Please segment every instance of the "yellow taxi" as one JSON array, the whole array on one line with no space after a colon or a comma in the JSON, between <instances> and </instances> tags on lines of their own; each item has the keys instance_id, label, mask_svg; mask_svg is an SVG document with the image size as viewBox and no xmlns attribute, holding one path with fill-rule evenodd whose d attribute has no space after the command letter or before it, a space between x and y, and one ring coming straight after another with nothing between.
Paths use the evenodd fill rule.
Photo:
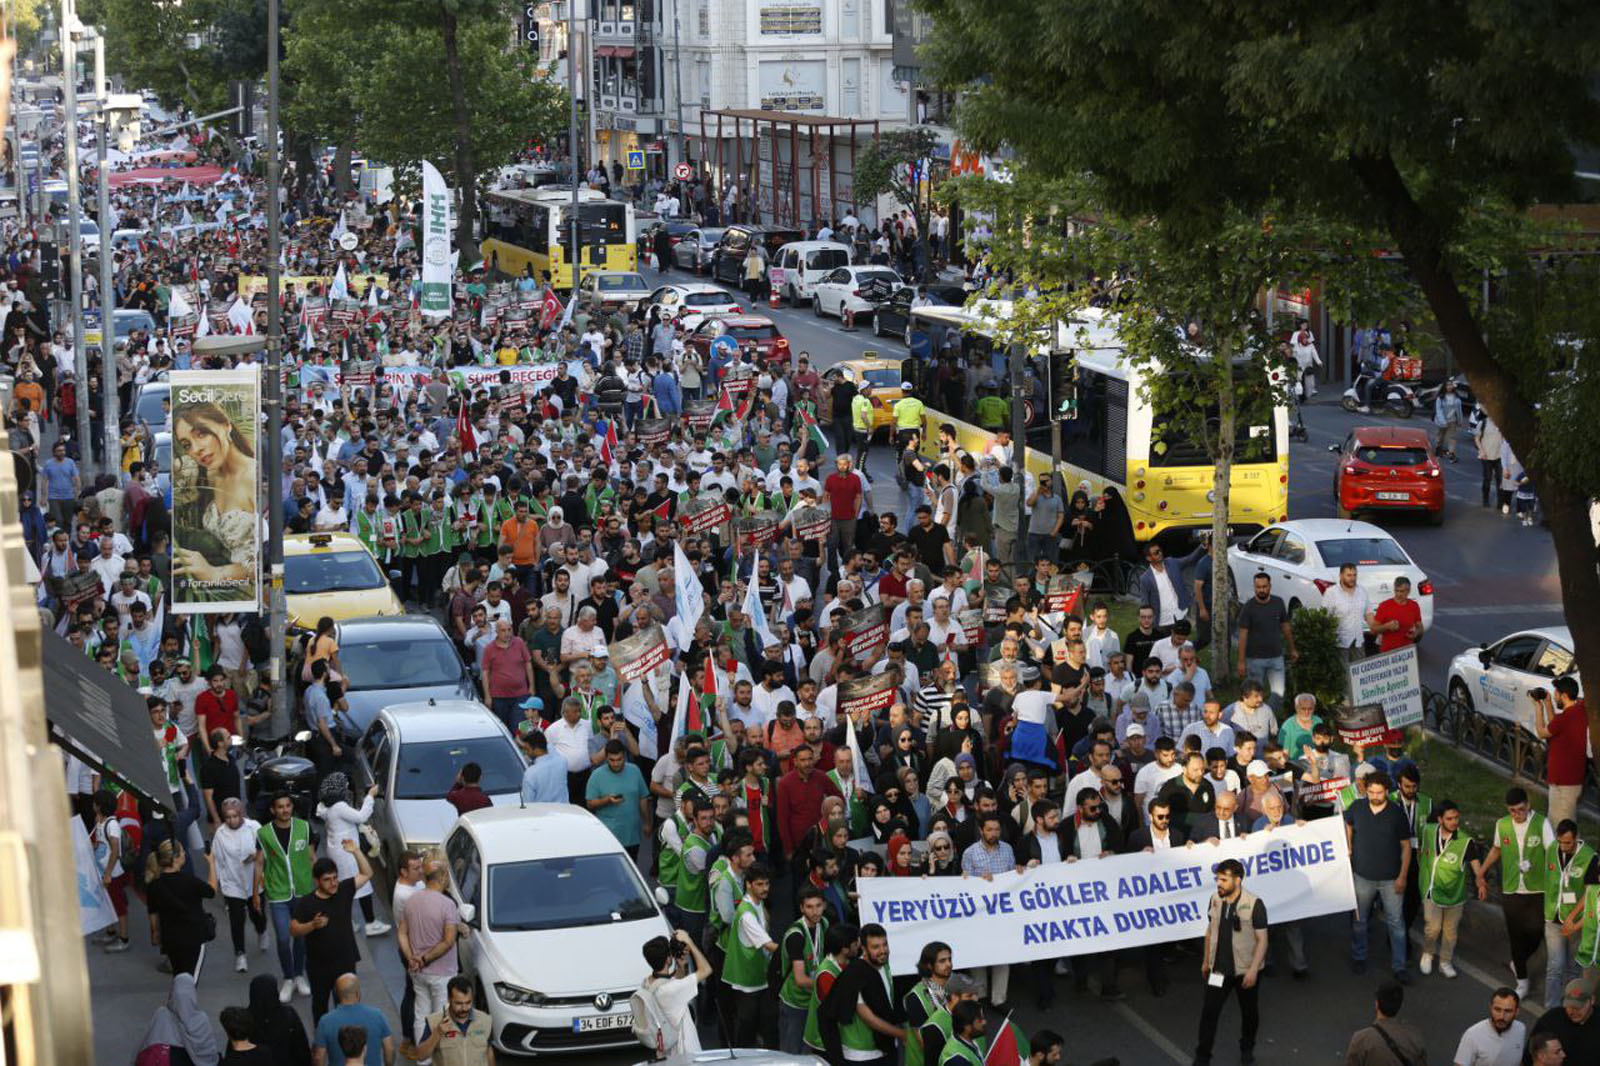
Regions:
<instances>
[{"instance_id":1,"label":"yellow taxi","mask_svg":"<svg viewBox=\"0 0 1600 1066\"><path fill-rule=\"evenodd\" d=\"M892 434L895 421L893 410L894 403L903 397L902 359L896 359L871 357L844 361L828 369L825 376L830 380L835 375L841 376L869 398L873 406L873 431L887 430ZM835 418L841 417L836 411Z\"/></svg>"},{"instance_id":2,"label":"yellow taxi","mask_svg":"<svg viewBox=\"0 0 1600 1066\"><path fill-rule=\"evenodd\" d=\"M345 531L286 535L284 539L284 575L288 625L313 630L320 618L330 617L337 621L361 617L403 615L405 610L390 585L384 569L358 537Z\"/></svg>"}]
</instances>

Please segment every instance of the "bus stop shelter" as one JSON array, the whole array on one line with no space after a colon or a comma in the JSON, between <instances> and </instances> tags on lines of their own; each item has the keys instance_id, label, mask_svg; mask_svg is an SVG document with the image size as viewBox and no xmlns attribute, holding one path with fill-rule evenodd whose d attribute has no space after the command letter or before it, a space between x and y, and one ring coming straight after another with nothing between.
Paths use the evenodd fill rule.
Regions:
<instances>
[{"instance_id":1,"label":"bus stop shelter","mask_svg":"<svg viewBox=\"0 0 1600 1066\"><path fill-rule=\"evenodd\" d=\"M865 143L867 132L874 141L880 134L880 121L760 109L726 109L701 112L700 157L710 168L718 196L728 178L735 180L740 188L740 220L806 228L814 221L831 221L850 211L869 222L863 211L872 212L873 204L859 204L854 187L855 159L858 143Z\"/></svg>"}]
</instances>

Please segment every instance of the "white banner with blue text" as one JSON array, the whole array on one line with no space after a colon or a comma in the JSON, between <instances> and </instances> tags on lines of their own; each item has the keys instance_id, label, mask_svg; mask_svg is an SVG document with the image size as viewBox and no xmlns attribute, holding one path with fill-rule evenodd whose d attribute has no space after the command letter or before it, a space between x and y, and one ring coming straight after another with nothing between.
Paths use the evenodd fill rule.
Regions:
<instances>
[{"instance_id":1,"label":"white banner with blue text","mask_svg":"<svg viewBox=\"0 0 1600 1066\"><path fill-rule=\"evenodd\" d=\"M878 923L887 930L894 973L913 973L922 948L933 940L950 944L957 969L1088 954L1204 936L1209 897L1215 892L1214 866L1231 857L1245 868L1244 886L1265 902L1270 925L1355 909L1355 901L1343 819L1332 818L1248 835L1225 842L1043 865L992 877L860 878L860 923ZM1072 822L1062 823L1062 847L1066 848Z\"/></svg>"}]
</instances>

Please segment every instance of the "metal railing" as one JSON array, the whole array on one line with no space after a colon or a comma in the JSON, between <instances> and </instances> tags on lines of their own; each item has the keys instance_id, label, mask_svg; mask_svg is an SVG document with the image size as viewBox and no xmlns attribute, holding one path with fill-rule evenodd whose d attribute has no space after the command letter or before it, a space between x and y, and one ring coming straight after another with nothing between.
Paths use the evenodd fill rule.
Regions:
<instances>
[{"instance_id":1,"label":"metal railing","mask_svg":"<svg viewBox=\"0 0 1600 1066\"><path fill-rule=\"evenodd\" d=\"M1548 744L1518 722L1485 716L1469 705L1423 686L1424 726L1444 741L1459 749L1469 752L1509 771L1513 777L1542 785L1546 783ZM1593 809L1600 800L1600 787L1591 764L1580 803Z\"/></svg>"}]
</instances>

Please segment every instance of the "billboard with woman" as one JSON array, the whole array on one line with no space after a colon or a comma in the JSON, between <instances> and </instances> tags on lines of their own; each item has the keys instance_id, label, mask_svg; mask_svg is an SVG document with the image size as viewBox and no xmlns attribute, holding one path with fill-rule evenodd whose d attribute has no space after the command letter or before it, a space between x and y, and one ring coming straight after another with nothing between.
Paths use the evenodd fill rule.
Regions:
<instances>
[{"instance_id":1,"label":"billboard with woman","mask_svg":"<svg viewBox=\"0 0 1600 1066\"><path fill-rule=\"evenodd\" d=\"M259 609L263 514L259 502L258 430L260 423L259 375L255 370L171 371L172 489L172 610L177 613L216 613Z\"/></svg>"}]
</instances>

